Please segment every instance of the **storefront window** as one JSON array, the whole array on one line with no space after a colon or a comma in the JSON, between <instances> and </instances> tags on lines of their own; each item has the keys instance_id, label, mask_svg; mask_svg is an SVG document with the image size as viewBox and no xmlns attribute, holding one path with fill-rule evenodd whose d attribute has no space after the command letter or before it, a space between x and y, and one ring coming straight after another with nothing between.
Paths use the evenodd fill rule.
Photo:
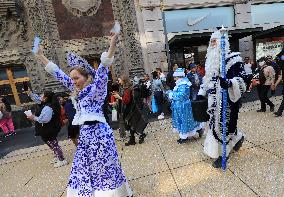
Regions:
<instances>
[{"instance_id":1,"label":"storefront window","mask_svg":"<svg viewBox=\"0 0 284 197\"><path fill-rule=\"evenodd\" d=\"M29 78L26 70L24 66L12 66L10 67L0 68L0 96L5 97L6 97L10 104L15 105L19 105L25 103L31 102L30 98L27 95L27 93L24 89L24 84L28 85L30 88Z\"/></svg>"}]
</instances>

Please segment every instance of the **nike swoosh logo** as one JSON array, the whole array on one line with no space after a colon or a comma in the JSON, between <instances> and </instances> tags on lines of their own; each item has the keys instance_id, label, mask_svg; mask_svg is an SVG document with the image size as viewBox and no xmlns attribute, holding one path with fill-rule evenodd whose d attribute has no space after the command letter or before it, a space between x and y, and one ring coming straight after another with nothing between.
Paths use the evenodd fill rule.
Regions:
<instances>
[{"instance_id":1,"label":"nike swoosh logo","mask_svg":"<svg viewBox=\"0 0 284 197\"><path fill-rule=\"evenodd\" d=\"M189 18L188 21L188 25L191 26L192 26L200 22L210 15L210 13L206 15L201 17L194 20L191 19L193 18Z\"/></svg>"}]
</instances>

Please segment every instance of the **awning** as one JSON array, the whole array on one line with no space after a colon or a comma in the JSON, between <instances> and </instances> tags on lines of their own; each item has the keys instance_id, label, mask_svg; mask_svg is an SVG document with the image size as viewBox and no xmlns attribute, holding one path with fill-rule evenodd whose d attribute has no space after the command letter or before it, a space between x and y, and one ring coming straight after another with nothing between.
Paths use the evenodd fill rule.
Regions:
<instances>
[{"instance_id":1,"label":"awning","mask_svg":"<svg viewBox=\"0 0 284 197\"><path fill-rule=\"evenodd\" d=\"M273 37L284 37L284 25L282 25L269 29L262 31L253 35L253 39L263 39Z\"/></svg>"},{"instance_id":2,"label":"awning","mask_svg":"<svg viewBox=\"0 0 284 197\"><path fill-rule=\"evenodd\" d=\"M181 33L174 36L173 37L170 41L169 39L169 45L182 45L186 46L207 45L210 39L210 37L213 32L193 33L189 34L189 32L184 32L186 33ZM256 28L237 29L233 29L229 30L229 33L230 41L238 40L245 37L256 34L257 32L261 32L263 29L262 27L258 27Z\"/></svg>"}]
</instances>

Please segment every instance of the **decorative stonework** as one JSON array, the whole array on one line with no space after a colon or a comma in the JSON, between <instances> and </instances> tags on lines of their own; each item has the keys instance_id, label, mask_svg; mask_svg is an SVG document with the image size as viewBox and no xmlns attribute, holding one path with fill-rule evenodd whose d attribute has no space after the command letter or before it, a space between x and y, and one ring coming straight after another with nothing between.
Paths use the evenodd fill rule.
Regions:
<instances>
[{"instance_id":1,"label":"decorative stonework","mask_svg":"<svg viewBox=\"0 0 284 197\"><path fill-rule=\"evenodd\" d=\"M65 5L65 6L68 10L70 12L75 16L79 16L77 17L84 16L91 16L96 14L101 4L101 0L79 0L81 1L75 0L62 0L63 5Z\"/></svg>"},{"instance_id":2,"label":"decorative stonework","mask_svg":"<svg viewBox=\"0 0 284 197\"><path fill-rule=\"evenodd\" d=\"M42 44L44 47L44 52L47 57L62 67L64 71L68 71L66 64L66 51L72 51L86 57L99 57L102 52L108 49L109 43L109 36L67 40L60 40L59 33L54 11L52 0L15 0L16 4L17 15L12 19L7 20L6 18L0 16L0 21L4 24L11 23L12 25L8 29L10 36L4 31L0 31L1 40L0 41L0 64L25 64L30 77L32 86L35 91L40 92L44 89L52 89L56 91L64 91L64 88L44 71L44 66L37 62L34 56L31 52L32 45L35 34L39 35L43 39ZM113 11L114 19L120 21L122 25L122 33L119 39L118 49L115 56L114 69L117 75L123 72L128 73L128 70L131 75L144 73L141 49L137 27L136 15L133 2L126 0L111 0ZM10 39L8 43L4 40Z\"/></svg>"}]
</instances>

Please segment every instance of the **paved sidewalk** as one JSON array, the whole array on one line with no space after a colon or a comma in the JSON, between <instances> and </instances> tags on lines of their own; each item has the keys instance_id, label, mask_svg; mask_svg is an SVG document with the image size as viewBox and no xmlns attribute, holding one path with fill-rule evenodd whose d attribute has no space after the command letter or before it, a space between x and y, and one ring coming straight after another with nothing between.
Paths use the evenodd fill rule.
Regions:
<instances>
[{"instance_id":1,"label":"paved sidewalk","mask_svg":"<svg viewBox=\"0 0 284 197\"><path fill-rule=\"evenodd\" d=\"M256 113L255 110L259 105L259 102L244 104L239 120L239 127L246 133L246 140L241 150L237 153L233 153L229 161L227 172L222 172L211 167L212 160L203 154L203 145L204 139L193 138L185 144L179 145L176 141L179 137L171 132L171 119L155 122L151 122L147 128L148 135L144 144L135 146L125 147L121 141L117 142L121 162L135 196L158 197L171 196L175 197L203 196L284 196L284 117L276 118L270 113ZM50 196L55 197L66 196L66 187L71 165L55 169L49 163L53 155L46 145L39 146L22 149L11 152L0 160L0 196L39 197L45 197ZM60 142L66 156L71 163L75 148L68 140ZM115 135L118 139L118 134L116 130Z\"/></svg>"}]
</instances>

